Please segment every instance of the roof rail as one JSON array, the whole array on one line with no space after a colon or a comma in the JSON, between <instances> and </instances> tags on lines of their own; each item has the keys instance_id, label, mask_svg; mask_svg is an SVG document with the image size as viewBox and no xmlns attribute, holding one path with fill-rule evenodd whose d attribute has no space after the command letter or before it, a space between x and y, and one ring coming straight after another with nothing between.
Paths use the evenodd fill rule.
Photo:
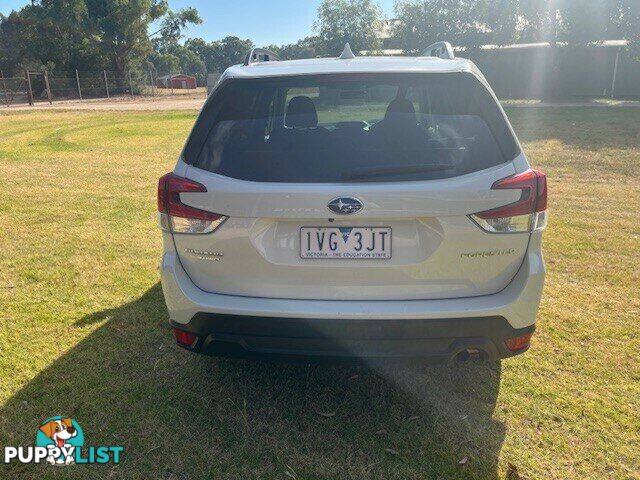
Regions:
<instances>
[{"instance_id":1,"label":"roof rail","mask_svg":"<svg viewBox=\"0 0 640 480\"><path fill-rule=\"evenodd\" d=\"M246 66L255 63L279 61L280 59L276 54L266 49L260 48L253 48L245 57L244 64L242 65Z\"/></svg>"},{"instance_id":2,"label":"roof rail","mask_svg":"<svg viewBox=\"0 0 640 480\"><path fill-rule=\"evenodd\" d=\"M445 41L441 41L433 44L426 48L422 55L426 56L437 57L443 59L455 59L455 55L452 47L450 43Z\"/></svg>"}]
</instances>

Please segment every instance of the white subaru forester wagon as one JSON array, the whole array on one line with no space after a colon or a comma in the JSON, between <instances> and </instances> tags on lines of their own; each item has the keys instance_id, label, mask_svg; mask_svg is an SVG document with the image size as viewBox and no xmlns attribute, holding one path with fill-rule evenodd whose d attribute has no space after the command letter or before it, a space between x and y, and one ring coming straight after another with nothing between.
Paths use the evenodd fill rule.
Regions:
<instances>
[{"instance_id":1,"label":"white subaru forester wagon","mask_svg":"<svg viewBox=\"0 0 640 480\"><path fill-rule=\"evenodd\" d=\"M442 42L428 48L423 57L354 57L347 45L341 57L279 62L269 51L254 49L243 64L227 69L205 103L173 171L159 179L158 207L164 247L161 265L162 286L177 344L195 352L225 356L368 361L393 358L421 358L434 361L475 356L496 360L526 351L533 333L545 275L540 242L547 218L546 175L531 168L502 108L481 72L471 61L455 57L449 44Z\"/></svg>"}]
</instances>

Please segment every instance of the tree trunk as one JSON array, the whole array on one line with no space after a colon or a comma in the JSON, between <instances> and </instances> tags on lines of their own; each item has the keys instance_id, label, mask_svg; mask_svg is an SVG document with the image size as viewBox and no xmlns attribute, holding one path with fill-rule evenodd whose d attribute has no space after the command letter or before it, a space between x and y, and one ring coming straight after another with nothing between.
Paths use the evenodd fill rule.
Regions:
<instances>
[{"instance_id":1,"label":"tree trunk","mask_svg":"<svg viewBox=\"0 0 640 480\"><path fill-rule=\"evenodd\" d=\"M113 59L113 66L115 74L116 82L116 88L120 91L124 88L126 88L127 82L126 68L127 64L126 57L126 53L117 51Z\"/></svg>"}]
</instances>

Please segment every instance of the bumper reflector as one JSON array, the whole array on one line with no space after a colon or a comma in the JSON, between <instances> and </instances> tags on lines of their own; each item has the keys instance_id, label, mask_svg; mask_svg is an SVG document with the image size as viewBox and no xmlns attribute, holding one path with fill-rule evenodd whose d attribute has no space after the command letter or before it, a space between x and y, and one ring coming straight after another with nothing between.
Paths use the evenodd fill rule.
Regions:
<instances>
[{"instance_id":1,"label":"bumper reflector","mask_svg":"<svg viewBox=\"0 0 640 480\"><path fill-rule=\"evenodd\" d=\"M198 338L196 334L188 332L174 328L173 330L177 343L188 348L192 348L196 343Z\"/></svg>"},{"instance_id":2,"label":"bumper reflector","mask_svg":"<svg viewBox=\"0 0 640 480\"><path fill-rule=\"evenodd\" d=\"M505 340L505 344L508 349L513 352L517 352L525 349L529 347L531 338L533 333L529 333L524 335L517 337Z\"/></svg>"}]
</instances>

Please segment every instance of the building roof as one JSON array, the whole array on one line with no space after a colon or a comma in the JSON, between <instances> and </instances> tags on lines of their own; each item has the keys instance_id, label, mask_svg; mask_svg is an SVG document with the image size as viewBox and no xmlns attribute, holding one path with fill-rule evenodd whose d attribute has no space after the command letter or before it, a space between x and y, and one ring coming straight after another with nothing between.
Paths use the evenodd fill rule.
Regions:
<instances>
[{"instance_id":1,"label":"building roof","mask_svg":"<svg viewBox=\"0 0 640 480\"><path fill-rule=\"evenodd\" d=\"M527 43L504 45L484 45L479 48L483 50L521 50L541 48L550 48L551 44L548 42L540 42L538 43ZM591 42L588 46L595 47L605 47L609 48L624 47L628 45L628 40L606 40L599 42ZM567 46L567 42L557 42L557 46Z\"/></svg>"},{"instance_id":2,"label":"building roof","mask_svg":"<svg viewBox=\"0 0 640 480\"><path fill-rule=\"evenodd\" d=\"M195 77L190 75L184 74L168 74L170 75L165 75L157 77L157 80L162 80L162 81L174 78L191 78L195 79Z\"/></svg>"},{"instance_id":3,"label":"building roof","mask_svg":"<svg viewBox=\"0 0 640 480\"><path fill-rule=\"evenodd\" d=\"M551 44L548 42L540 42L536 43L526 43L503 45L495 45L491 44L479 46L480 50L519 50L542 49L551 48ZM628 46L629 42L626 40L606 40L598 42L592 42L587 45L590 47L620 48ZM383 49L381 50L376 50L377 53L386 56L397 56L405 54L403 49ZM456 53L466 51L463 47L454 47L453 48ZM563 47L569 45L565 42L556 42L557 46ZM371 52L368 50L363 50L358 53L365 56Z\"/></svg>"},{"instance_id":4,"label":"building roof","mask_svg":"<svg viewBox=\"0 0 640 480\"><path fill-rule=\"evenodd\" d=\"M255 78L279 76L326 74L355 73L431 73L476 72L478 68L470 61L462 58L450 59L442 59L435 57L388 57L363 56L350 59L322 58L282 61L259 62L250 64L246 66L240 65L233 66L227 69L223 76L237 78Z\"/></svg>"}]
</instances>

